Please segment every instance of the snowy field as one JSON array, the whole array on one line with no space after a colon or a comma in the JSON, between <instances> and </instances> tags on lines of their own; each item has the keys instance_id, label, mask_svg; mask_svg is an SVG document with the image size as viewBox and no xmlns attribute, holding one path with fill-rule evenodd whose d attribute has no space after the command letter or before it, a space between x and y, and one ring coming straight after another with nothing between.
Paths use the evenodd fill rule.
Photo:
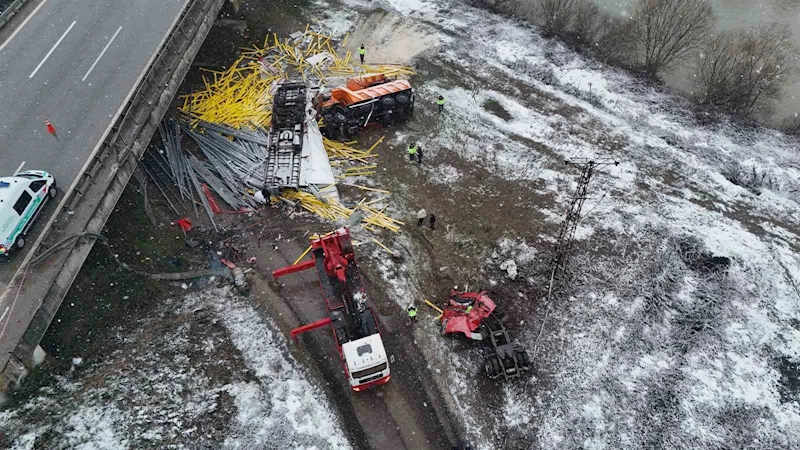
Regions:
<instances>
[{"instance_id":1,"label":"snowy field","mask_svg":"<svg viewBox=\"0 0 800 450\"><path fill-rule=\"evenodd\" d=\"M116 336L118 350L90 366L75 358L70 373L49 384L24 404L0 413L0 428L9 440L11 449L79 449L83 450L160 449L349 449L349 445L339 425L339 420L323 393L289 353L284 340L278 329L246 300L225 289L213 289L166 302L155 315L141 320L136 333Z\"/></svg>"},{"instance_id":2,"label":"snowy field","mask_svg":"<svg viewBox=\"0 0 800 450\"><path fill-rule=\"evenodd\" d=\"M556 201L542 211L550 230L557 229L576 184L577 171L564 165L564 159L616 158L621 164L604 168L593 179L571 262L572 278L557 289L552 299L537 298L521 327L520 341L536 359L531 380L493 389L501 398L499 408L485 408L470 391L479 375L479 353L440 351L442 340L431 326L426 356L443 371L464 425L480 448L604 449L711 448L759 449L800 447L800 227L800 143L777 132L694 116L687 101L656 90L618 70L597 64L539 36L536 28L452 1L388 0L377 1L344 0L355 13L330 15L320 22L341 34L357 24L374 24L382 37L388 28L423 36L430 45L413 54L391 40L369 41L369 30L351 29L387 62L429 62L442 70L422 70L416 87L418 99L432 99L441 93L447 100L446 120L436 133L421 135L431 187L457 185L463 178L455 162L436 157L455 153L462 162L481 164L509 181L539 181L540 191L529 193L531 203L548 196ZM499 237L495 246L485 250L484 283L517 285L520 292L540 291L554 237L520 229L518 234ZM392 288L389 292L401 306L418 288L409 267L388 261L379 269ZM417 119L401 132L414 134L422 122ZM453 233L451 239L469 240L468 232ZM509 259L513 260L517 275L509 278ZM395 136L394 143L401 149L406 136Z\"/></svg>"}]
</instances>

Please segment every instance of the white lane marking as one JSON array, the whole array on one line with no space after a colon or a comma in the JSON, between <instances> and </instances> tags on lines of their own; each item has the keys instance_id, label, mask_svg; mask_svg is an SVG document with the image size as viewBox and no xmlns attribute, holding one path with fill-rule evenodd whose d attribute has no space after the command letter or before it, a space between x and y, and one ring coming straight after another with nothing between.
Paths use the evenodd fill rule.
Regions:
<instances>
[{"instance_id":1,"label":"white lane marking","mask_svg":"<svg viewBox=\"0 0 800 450\"><path fill-rule=\"evenodd\" d=\"M47 0L43 0L34 10L6 40L0 47L0 53L22 29L35 14L43 7Z\"/></svg>"},{"instance_id":2,"label":"white lane marking","mask_svg":"<svg viewBox=\"0 0 800 450\"><path fill-rule=\"evenodd\" d=\"M123 26L120 26L115 33L108 42L92 65L86 73L82 79L82 82L85 81L97 64L104 54L108 49L121 30Z\"/></svg>"},{"instance_id":3,"label":"white lane marking","mask_svg":"<svg viewBox=\"0 0 800 450\"><path fill-rule=\"evenodd\" d=\"M46 61L60 44L76 23L74 20L69 27L50 50L47 54L37 66L34 71L30 74L29 79L34 77L37 72Z\"/></svg>"},{"instance_id":4,"label":"white lane marking","mask_svg":"<svg viewBox=\"0 0 800 450\"><path fill-rule=\"evenodd\" d=\"M6 307L5 311L3 313L1 317L0 315L0 322L2 322L4 318L5 318L7 314L10 309L10 307Z\"/></svg>"},{"instance_id":5,"label":"white lane marking","mask_svg":"<svg viewBox=\"0 0 800 450\"><path fill-rule=\"evenodd\" d=\"M23 161L22 162L13 174L14 175L18 174L21 170L25 164L27 162Z\"/></svg>"}]
</instances>

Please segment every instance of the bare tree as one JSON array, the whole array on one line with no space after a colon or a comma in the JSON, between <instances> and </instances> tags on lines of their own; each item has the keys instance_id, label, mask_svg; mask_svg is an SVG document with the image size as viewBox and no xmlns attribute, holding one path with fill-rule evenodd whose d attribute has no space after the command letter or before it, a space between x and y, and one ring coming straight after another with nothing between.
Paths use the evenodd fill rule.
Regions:
<instances>
[{"instance_id":1,"label":"bare tree","mask_svg":"<svg viewBox=\"0 0 800 450\"><path fill-rule=\"evenodd\" d=\"M632 64L635 51L632 38L633 32L633 21L626 18L615 16L603 15L598 26L597 31L592 43L595 56L606 63L610 63L625 67L629 67Z\"/></svg>"},{"instance_id":2,"label":"bare tree","mask_svg":"<svg viewBox=\"0 0 800 450\"><path fill-rule=\"evenodd\" d=\"M595 3L591 0L576 0L570 28L576 39L580 45L592 45L596 40L602 28L603 14Z\"/></svg>"},{"instance_id":3,"label":"bare tree","mask_svg":"<svg viewBox=\"0 0 800 450\"><path fill-rule=\"evenodd\" d=\"M539 0L539 18L544 36L565 36L568 32L576 11L579 0Z\"/></svg>"},{"instance_id":4,"label":"bare tree","mask_svg":"<svg viewBox=\"0 0 800 450\"><path fill-rule=\"evenodd\" d=\"M633 15L633 38L638 62L648 75L655 76L658 72L668 69L686 58L703 45L709 36L715 19L709 0L639 0L635 7Z\"/></svg>"},{"instance_id":5,"label":"bare tree","mask_svg":"<svg viewBox=\"0 0 800 450\"><path fill-rule=\"evenodd\" d=\"M717 106L732 114L749 115L757 110L765 108L779 96L792 70L790 60L796 51L790 40L791 32L788 26L775 23L755 29L743 30L723 33L713 38L706 46L695 68L696 82L699 92L697 96L700 102Z\"/></svg>"}]
</instances>

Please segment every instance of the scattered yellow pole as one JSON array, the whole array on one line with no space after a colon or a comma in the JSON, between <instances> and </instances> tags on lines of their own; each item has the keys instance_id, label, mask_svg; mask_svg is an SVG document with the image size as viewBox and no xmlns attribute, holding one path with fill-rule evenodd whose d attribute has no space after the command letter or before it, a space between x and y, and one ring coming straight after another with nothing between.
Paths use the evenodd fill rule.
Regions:
<instances>
[{"instance_id":1,"label":"scattered yellow pole","mask_svg":"<svg viewBox=\"0 0 800 450\"><path fill-rule=\"evenodd\" d=\"M373 242L382 248L388 253L393 256L396 256L396 254L391 250L375 238L373 236L372 240Z\"/></svg>"},{"instance_id":2,"label":"scattered yellow pole","mask_svg":"<svg viewBox=\"0 0 800 450\"><path fill-rule=\"evenodd\" d=\"M436 317L437 321L443 314L443 310L435 305L427 299L425 299L424 302L429 306L439 312L439 316Z\"/></svg>"},{"instance_id":3,"label":"scattered yellow pole","mask_svg":"<svg viewBox=\"0 0 800 450\"><path fill-rule=\"evenodd\" d=\"M431 307L437 311L441 314L443 314L443 310L442 309L438 307L427 299L425 299L424 302Z\"/></svg>"},{"instance_id":4,"label":"scattered yellow pole","mask_svg":"<svg viewBox=\"0 0 800 450\"><path fill-rule=\"evenodd\" d=\"M312 248L312 246L309 246L293 263L292 265L296 265L297 264L309 253Z\"/></svg>"}]
</instances>

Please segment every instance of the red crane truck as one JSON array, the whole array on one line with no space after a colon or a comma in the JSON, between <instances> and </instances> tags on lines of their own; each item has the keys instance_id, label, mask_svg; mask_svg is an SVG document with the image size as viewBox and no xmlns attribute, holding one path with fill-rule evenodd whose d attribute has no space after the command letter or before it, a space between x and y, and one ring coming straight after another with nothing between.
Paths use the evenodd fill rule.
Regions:
<instances>
[{"instance_id":1,"label":"red crane truck","mask_svg":"<svg viewBox=\"0 0 800 450\"><path fill-rule=\"evenodd\" d=\"M328 313L327 317L291 330L291 336L294 340L299 334L330 325L342 360L346 376L353 391L360 391L388 382L390 378L390 371L377 320L372 310L367 304L367 295L354 254L349 231L343 227L329 234L312 238L311 243L311 251L312 259L273 271L274 279L315 267L317 272L324 301Z\"/></svg>"}]
</instances>

